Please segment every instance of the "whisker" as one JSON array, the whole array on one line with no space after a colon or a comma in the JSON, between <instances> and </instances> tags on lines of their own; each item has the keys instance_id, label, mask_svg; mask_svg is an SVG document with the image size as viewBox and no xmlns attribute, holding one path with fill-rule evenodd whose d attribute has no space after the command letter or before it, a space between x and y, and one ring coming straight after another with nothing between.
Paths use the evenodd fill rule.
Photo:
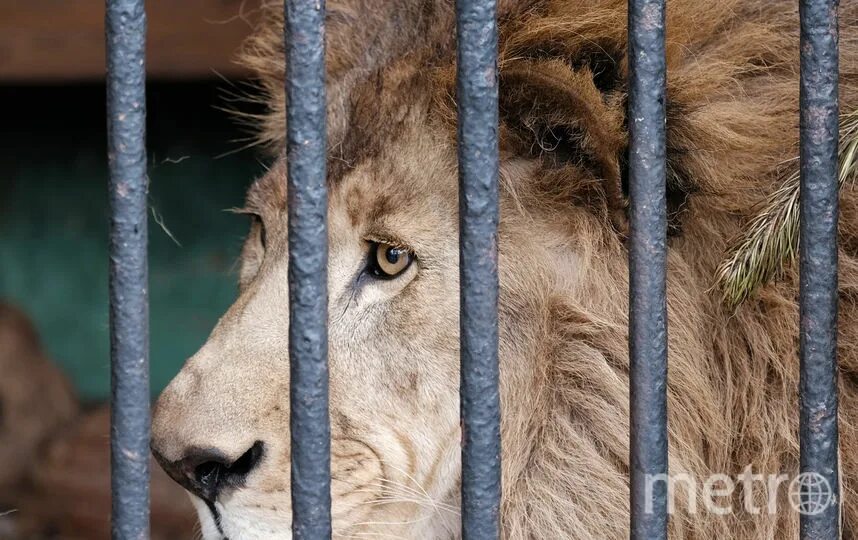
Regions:
<instances>
[{"instance_id":1,"label":"whisker","mask_svg":"<svg viewBox=\"0 0 858 540\"><path fill-rule=\"evenodd\" d=\"M358 504L364 505L365 504L379 504L402 503L411 503L423 506L434 506L426 503L424 500L400 497L401 496L388 496L376 497L369 501L364 501ZM457 514L459 513L451 508L442 508L446 511Z\"/></svg>"},{"instance_id":2,"label":"whisker","mask_svg":"<svg viewBox=\"0 0 858 540\"><path fill-rule=\"evenodd\" d=\"M429 497L412 489L405 485L386 479L381 479L391 485L388 486L375 483L363 484L364 486L377 487L390 492L389 498L405 495L417 498L412 502L418 502L424 506L430 506L437 510L440 509L459 515L459 510L456 506L433 500ZM353 493L373 493L373 490L354 490ZM375 500L381 500L380 496Z\"/></svg>"},{"instance_id":3,"label":"whisker","mask_svg":"<svg viewBox=\"0 0 858 540\"><path fill-rule=\"evenodd\" d=\"M391 538L401 540L407 540L405 537L391 534L390 533L372 532L357 532L346 536L342 535L338 536L339 537L347 539L362 538L370 537Z\"/></svg>"},{"instance_id":4,"label":"whisker","mask_svg":"<svg viewBox=\"0 0 858 540\"><path fill-rule=\"evenodd\" d=\"M354 525L355 527L364 526L380 525L384 526L395 525L410 525L421 522L427 520L430 516L426 515L426 516L419 517L412 520L400 521L393 521L389 522L381 521L373 521L361 522Z\"/></svg>"},{"instance_id":5,"label":"whisker","mask_svg":"<svg viewBox=\"0 0 858 540\"><path fill-rule=\"evenodd\" d=\"M428 501L422 498L417 499L405 498L400 495L394 493L389 495L376 496L370 501L364 503L376 502L385 503L408 502L424 506L429 506L437 510L439 509L456 515L460 514L459 509L457 507L443 503ZM373 493L371 490L356 490L355 493Z\"/></svg>"},{"instance_id":6,"label":"whisker","mask_svg":"<svg viewBox=\"0 0 858 540\"><path fill-rule=\"evenodd\" d=\"M423 494L436 510L436 514L438 511L437 502L429 494L423 486L413 477L405 471L399 468L392 464L386 464L391 468L395 469L405 476L406 478L410 480L421 490Z\"/></svg>"},{"instance_id":7,"label":"whisker","mask_svg":"<svg viewBox=\"0 0 858 540\"><path fill-rule=\"evenodd\" d=\"M408 494L418 497L423 497L426 495L406 485L386 478L379 478L379 482L385 482L390 485L374 483L362 483L359 485L377 487L383 490L392 490L392 488L397 488ZM337 479L338 481L355 486L359 484L340 479Z\"/></svg>"}]
</instances>

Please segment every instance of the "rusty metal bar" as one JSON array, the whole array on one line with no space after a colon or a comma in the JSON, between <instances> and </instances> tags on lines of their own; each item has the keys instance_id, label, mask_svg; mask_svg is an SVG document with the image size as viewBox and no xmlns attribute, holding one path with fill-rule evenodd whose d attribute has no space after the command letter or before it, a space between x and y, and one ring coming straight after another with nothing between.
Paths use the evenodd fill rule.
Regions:
<instances>
[{"instance_id":1,"label":"rusty metal bar","mask_svg":"<svg viewBox=\"0 0 858 540\"><path fill-rule=\"evenodd\" d=\"M501 476L500 417L498 347L498 275L497 271L498 185L499 156L498 145L497 7L495 0L457 0L457 74L460 239L460 292L461 378L460 397L462 424L462 535L465 540L497 539L499 535L499 517Z\"/></svg>"},{"instance_id":2,"label":"rusty metal bar","mask_svg":"<svg viewBox=\"0 0 858 540\"><path fill-rule=\"evenodd\" d=\"M145 58L146 18L143 0L107 0L106 8L107 85L109 182L111 216L109 278L111 361L111 452L112 538L117 539L139 539L149 537L149 451L150 429L149 406L149 361L147 229L147 201L148 185L145 140L146 105L145 100Z\"/></svg>"},{"instance_id":3,"label":"rusty metal bar","mask_svg":"<svg viewBox=\"0 0 858 540\"><path fill-rule=\"evenodd\" d=\"M292 527L295 540L319 540L331 537L330 458L330 429L328 411L327 259L328 255L326 167L326 105L324 51L324 0L286 0L285 5L285 22L287 119L289 287L290 319L289 330Z\"/></svg>"},{"instance_id":4,"label":"rusty metal bar","mask_svg":"<svg viewBox=\"0 0 858 540\"><path fill-rule=\"evenodd\" d=\"M800 435L801 468L800 485L801 539L835 539L840 537L840 490L838 468L837 308L838 302L837 264L838 182L838 132L839 114L838 91L838 0L802 0L800 4L801 40L800 126L801 130L800 166L801 176L800 209Z\"/></svg>"},{"instance_id":5,"label":"rusty metal bar","mask_svg":"<svg viewBox=\"0 0 858 540\"><path fill-rule=\"evenodd\" d=\"M666 141L665 122L666 69L665 50L665 0L629 0L629 145L630 211L629 264L630 296L629 348L630 360L630 390L631 538L639 540L666 539L668 518L667 493L668 454L667 401L666 214Z\"/></svg>"}]
</instances>

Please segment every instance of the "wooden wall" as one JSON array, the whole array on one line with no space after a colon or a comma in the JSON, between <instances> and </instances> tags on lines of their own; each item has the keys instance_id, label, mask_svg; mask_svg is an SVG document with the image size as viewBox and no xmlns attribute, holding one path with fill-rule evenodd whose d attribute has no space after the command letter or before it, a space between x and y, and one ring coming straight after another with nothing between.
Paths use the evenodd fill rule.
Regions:
<instances>
[{"instance_id":1,"label":"wooden wall","mask_svg":"<svg viewBox=\"0 0 858 540\"><path fill-rule=\"evenodd\" d=\"M21 83L61 82L99 79L104 77L104 0L0 0L0 84L12 82ZM147 0L146 4L148 16L148 69L150 77L168 79L209 78L219 74L229 77L241 77L244 73L232 60L239 43L249 32L256 15L259 0Z\"/></svg>"}]
</instances>

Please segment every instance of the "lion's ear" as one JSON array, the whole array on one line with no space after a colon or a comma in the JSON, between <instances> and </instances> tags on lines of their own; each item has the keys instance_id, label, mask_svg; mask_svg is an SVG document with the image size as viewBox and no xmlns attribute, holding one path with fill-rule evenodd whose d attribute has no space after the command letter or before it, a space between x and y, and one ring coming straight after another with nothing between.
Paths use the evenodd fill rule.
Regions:
<instances>
[{"instance_id":1,"label":"lion's ear","mask_svg":"<svg viewBox=\"0 0 858 540\"><path fill-rule=\"evenodd\" d=\"M626 141L625 118L625 94L620 87L622 79L617 76L617 66L603 59L595 66L589 57L580 63L569 62L567 58L526 58L518 57L502 62L500 72L500 113L502 121L502 149L517 155L530 155L541 160L550 168L575 167L590 172L602 187L609 209L616 212L625 208L624 177Z\"/></svg>"}]
</instances>

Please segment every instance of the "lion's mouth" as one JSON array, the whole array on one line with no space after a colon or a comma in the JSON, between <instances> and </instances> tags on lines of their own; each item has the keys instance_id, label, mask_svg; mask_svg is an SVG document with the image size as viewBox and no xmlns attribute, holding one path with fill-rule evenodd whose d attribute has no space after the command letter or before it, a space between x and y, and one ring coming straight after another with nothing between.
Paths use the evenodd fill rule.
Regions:
<instances>
[{"instance_id":1,"label":"lion's mouth","mask_svg":"<svg viewBox=\"0 0 858 540\"><path fill-rule=\"evenodd\" d=\"M212 516L212 519L219 534L222 540L230 540L224 533L221 521L221 515L212 501L206 500L205 499L205 503L208 509Z\"/></svg>"},{"instance_id":2,"label":"lion's mouth","mask_svg":"<svg viewBox=\"0 0 858 540\"><path fill-rule=\"evenodd\" d=\"M229 540L230 537L224 532L224 520L223 509L219 510L216 506L214 502L206 500L191 494L190 497L198 516L199 523L198 538L209 540Z\"/></svg>"}]
</instances>

